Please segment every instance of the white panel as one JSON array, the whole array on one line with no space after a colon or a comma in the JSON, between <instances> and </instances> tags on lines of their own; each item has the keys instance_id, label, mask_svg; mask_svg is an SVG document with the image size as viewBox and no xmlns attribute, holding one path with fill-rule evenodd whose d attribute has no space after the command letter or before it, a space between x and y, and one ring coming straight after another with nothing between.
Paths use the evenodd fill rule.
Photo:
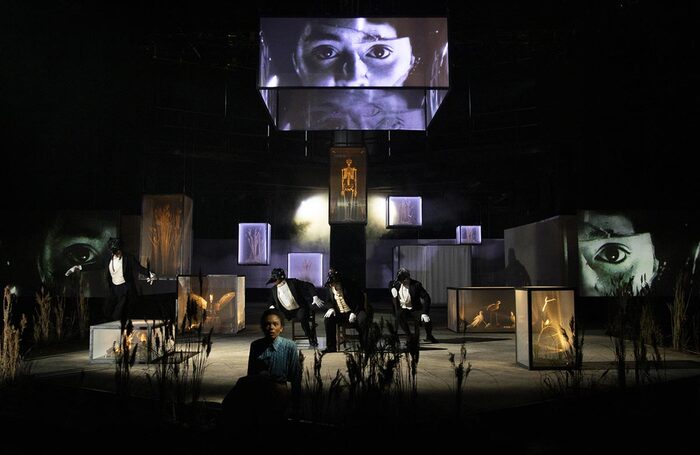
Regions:
<instances>
[{"instance_id":1,"label":"white panel","mask_svg":"<svg viewBox=\"0 0 700 455\"><path fill-rule=\"evenodd\" d=\"M516 357L517 363L528 368L530 367L530 344L529 339L530 329L528 313L528 290L516 290Z\"/></svg>"},{"instance_id":2,"label":"white panel","mask_svg":"<svg viewBox=\"0 0 700 455\"><path fill-rule=\"evenodd\" d=\"M410 272L412 278L422 282L425 288L431 296L432 302L440 304L447 304L447 287L452 286L456 287L469 286L471 282L471 251L469 246L445 245L406 245L397 247L398 253L397 267L394 271L394 277L399 267L406 267Z\"/></svg>"}]
</instances>

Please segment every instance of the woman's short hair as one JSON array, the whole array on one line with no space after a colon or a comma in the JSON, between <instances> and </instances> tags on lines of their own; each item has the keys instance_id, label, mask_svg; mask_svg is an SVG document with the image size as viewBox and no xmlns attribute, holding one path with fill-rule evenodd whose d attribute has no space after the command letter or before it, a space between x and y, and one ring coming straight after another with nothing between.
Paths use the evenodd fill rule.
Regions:
<instances>
[{"instance_id":1,"label":"woman's short hair","mask_svg":"<svg viewBox=\"0 0 700 455\"><path fill-rule=\"evenodd\" d=\"M280 321L282 326L284 326L285 320L285 319L282 313L278 310L274 308L271 308L264 311L260 319L260 324L261 326L265 324L266 320L269 315L274 315L278 317Z\"/></svg>"}]
</instances>

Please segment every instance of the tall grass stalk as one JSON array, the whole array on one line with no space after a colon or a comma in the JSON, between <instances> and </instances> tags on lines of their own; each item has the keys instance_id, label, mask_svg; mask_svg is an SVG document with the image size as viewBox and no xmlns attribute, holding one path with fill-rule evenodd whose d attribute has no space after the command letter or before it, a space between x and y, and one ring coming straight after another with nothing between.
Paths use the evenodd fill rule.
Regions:
<instances>
[{"instance_id":1,"label":"tall grass stalk","mask_svg":"<svg viewBox=\"0 0 700 455\"><path fill-rule=\"evenodd\" d=\"M81 289L81 291L77 298L77 310L78 328L80 339L86 339L89 335L90 317L89 310L88 301Z\"/></svg>"},{"instance_id":2,"label":"tall grass stalk","mask_svg":"<svg viewBox=\"0 0 700 455\"><path fill-rule=\"evenodd\" d=\"M170 321L165 321L164 325L155 330L152 358L156 360L149 365L149 370L146 374L147 380L166 418L174 422L193 424L198 417L196 408L201 399L202 384L212 346L212 329L203 335L201 324L196 330L176 332L176 326ZM188 323L183 319L183 329Z\"/></svg>"},{"instance_id":3,"label":"tall grass stalk","mask_svg":"<svg viewBox=\"0 0 700 455\"><path fill-rule=\"evenodd\" d=\"M56 304L53 308L56 339L58 341L62 341L64 336L64 331L63 331L65 319L66 302L65 295L57 296Z\"/></svg>"},{"instance_id":4,"label":"tall grass stalk","mask_svg":"<svg viewBox=\"0 0 700 455\"><path fill-rule=\"evenodd\" d=\"M15 296L11 291L10 286L5 286L3 296L3 324L2 343L0 346L0 385L3 385L15 382L22 372L23 357L21 351L21 344L22 336L27 326L27 320L24 314L22 315L19 327L15 326L13 321L12 308L15 300Z\"/></svg>"},{"instance_id":5,"label":"tall grass stalk","mask_svg":"<svg viewBox=\"0 0 700 455\"><path fill-rule=\"evenodd\" d=\"M466 381L471 371L471 363L466 361L467 357L466 336L466 323L464 326L464 337L460 348L459 359L455 359L455 354L450 352L448 358L454 372L453 385L455 396L455 416L458 422L462 416L463 392Z\"/></svg>"},{"instance_id":6,"label":"tall grass stalk","mask_svg":"<svg viewBox=\"0 0 700 455\"><path fill-rule=\"evenodd\" d=\"M34 320L34 339L36 344L47 342L49 340L51 333L51 314L52 298L49 292L43 287L35 295L36 306Z\"/></svg>"},{"instance_id":7,"label":"tall grass stalk","mask_svg":"<svg viewBox=\"0 0 700 455\"><path fill-rule=\"evenodd\" d=\"M615 367L617 375L617 385L621 388L625 388L627 371L626 362L626 333L628 325L629 309L631 300L633 295L633 287L634 277L630 277L627 281L622 278L616 278L612 279L612 296L613 300L612 307L609 313L608 322L608 332L612 342L615 356Z\"/></svg>"},{"instance_id":8,"label":"tall grass stalk","mask_svg":"<svg viewBox=\"0 0 700 455\"><path fill-rule=\"evenodd\" d=\"M136 359L136 355L139 348L139 343L132 343L133 329L133 324L131 320L128 320L125 325L121 327L121 336L119 341L113 347L115 354L115 383L117 396L128 397L130 393L130 375L131 369L135 363Z\"/></svg>"},{"instance_id":9,"label":"tall grass stalk","mask_svg":"<svg viewBox=\"0 0 700 455\"><path fill-rule=\"evenodd\" d=\"M583 350L585 335L585 330L572 317L569 322L569 331L562 327L560 329L566 347L564 354L566 364L564 369L554 371L545 375L542 381L545 395L556 397L568 397L579 398L583 396L586 391L593 391L605 378L610 370L606 369L598 378L593 374L588 376L584 373L583 364ZM617 348L623 350L620 354L624 357L624 339L623 344Z\"/></svg>"},{"instance_id":10,"label":"tall grass stalk","mask_svg":"<svg viewBox=\"0 0 700 455\"><path fill-rule=\"evenodd\" d=\"M674 296L673 303L668 305L671 316L671 337L673 350L681 350L687 348L689 337L686 330L687 315L690 301L690 292L691 275L687 268L683 268L677 275L674 288Z\"/></svg>"},{"instance_id":11,"label":"tall grass stalk","mask_svg":"<svg viewBox=\"0 0 700 455\"><path fill-rule=\"evenodd\" d=\"M639 314L636 326L633 326L633 333L632 340L634 356L635 383L639 385L650 382L661 380L663 376L664 358L662 351L663 336L660 328L654 318L652 304L650 300L642 296L642 300L639 305Z\"/></svg>"},{"instance_id":12,"label":"tall grass stalk","mask_svg":"<svg viewBox=\"0 0 700 455\"><path fill-rule=\"evenodd\" d=\"M322 372L323 355L318 352L314 354L313 367L304 370L303 399L301 413L310 419L327 423L351 425L357 422L370 426L388 422L405 421L415 418L417 387L417 368L419 356L417 335L408 339L405 349L401 347L398 334L392 324L382 322L369 324L364 344L364 348L354 352L346 352L346 371L337 370L334 376L324 378ZM329 387L325 386L325 379L330 379Z\"/></svg>"}]
</instances>

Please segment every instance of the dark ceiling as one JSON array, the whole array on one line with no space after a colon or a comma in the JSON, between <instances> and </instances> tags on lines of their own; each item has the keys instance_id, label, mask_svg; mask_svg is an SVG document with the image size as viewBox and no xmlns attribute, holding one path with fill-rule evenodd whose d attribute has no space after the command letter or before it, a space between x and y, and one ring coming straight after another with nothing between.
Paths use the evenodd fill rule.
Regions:
<instances>
[{"instance_id":1,"label":"dark ceiling","mask_svg":"<svg viewBox=\"0 0 700 455\"><path fill-rule=\"evenodd\" d=\"M4 32L2 90L7 129L4 204L10 209L115 209L138 214L141 193L187 193L195 199L195 237L231 237L238 221L267 220L283 225L289 214L291 195L327 188L328 150L331 145L366 145L369 158L368 188L371 192L420 194L429 200L441 201L452 214L424 227L422 238L453 236L455 224L483 223L486 237L500 237L506 228L587 207L614 208L694 209L696 174L684 155L698 149L698 69L697 7L694 3L667 5L625 0L592 2L440 1L411 6L398 1L282 2L191 2L145 1L129 6L119 3L58 1L47 7L16 5L7 13L11 26ZM308 132L276 132L256 90L258 17L262 16L445 16L449 17L451 91L427 132L382 132Z\"/></svg>"}]
</instances>

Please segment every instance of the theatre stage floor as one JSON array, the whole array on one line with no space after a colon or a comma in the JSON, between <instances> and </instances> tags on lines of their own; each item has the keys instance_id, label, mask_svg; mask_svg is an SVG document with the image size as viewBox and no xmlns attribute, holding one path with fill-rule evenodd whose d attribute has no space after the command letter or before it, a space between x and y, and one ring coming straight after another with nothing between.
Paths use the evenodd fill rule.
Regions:
<instances>
[{"instance_id":1,"label":"theatre stage floor","mask_svg":"<svg viewBox=\"0 0 700 455\"><path fill-rule=\"evenodd\" d=\"M543 384L565 377L551 370L529 370L516 364L516 341L514 333L477 333L462 335L446 329L446 308L437 307L432 312L438 344L421 341L417 378L417 407L424 416L432 415L445 417L455 415L454 370L447 357L451 352L459 358L460 348L464 342L471 369L464 386L461 414L463 419L474 422L481 420L479 445L483 445L486 438L523 434L516 431L518 423L528 421L528 432L537 432L538 425L531 419L541 420L542 431L556 427L553 422L570 419L575 410L567 408L562 415L549 414L565 408L541 407L553 397ZM262 336L257 320L265 304L248 303L247 328L235 335L215 335L202 384L202 397L212 409L217 409L226 393L246 371L248 350L251 341ZM88 343L66 345L65 351L32 357L31 374L37 383L111 393L115 390L114 364L90 364ZM657 402L647 418L654 420L659 413L661 419L673 419L673 411L683 402L691 408L687 418L698 418L700 356L666 349L662 351L665 361L664 368L651 370L654 384L666 384L674 393L668 396L656 389L646 389L633 397L634 403L654 396ZM602 330L588 330L584 339L583 378L594 384L615 382L615 356L612 341ZM347 356L341 352L323 356L322 373L329 383L338 370L345 372ZM155 371L153 365L137 364L131 370L132 391L148 391L147 376ZM546 453L547 438L529 436L525 432L523 442L526 453ZM617 406L619 418L634 420L637 411L629 408L628 400ZM611 395L604 395L598 404L601 416L610 418ZM305 368L311 368L314 351L302 340L298 345L306 357ZM627 384L634 385L634 364L629 346ZM326 343L321 316L317 315L321 348ZM484 431L484 426L500 422L507 427L497 431ZM596 419L590 409L584 412L593 424ZM567 443L560 441L552 446L554 451ZM390 316L379 312L374 319ZM284 334L291 336L289 324ZM520 447L511 441L507 446Z\"/></svg>"}]
</instances>

